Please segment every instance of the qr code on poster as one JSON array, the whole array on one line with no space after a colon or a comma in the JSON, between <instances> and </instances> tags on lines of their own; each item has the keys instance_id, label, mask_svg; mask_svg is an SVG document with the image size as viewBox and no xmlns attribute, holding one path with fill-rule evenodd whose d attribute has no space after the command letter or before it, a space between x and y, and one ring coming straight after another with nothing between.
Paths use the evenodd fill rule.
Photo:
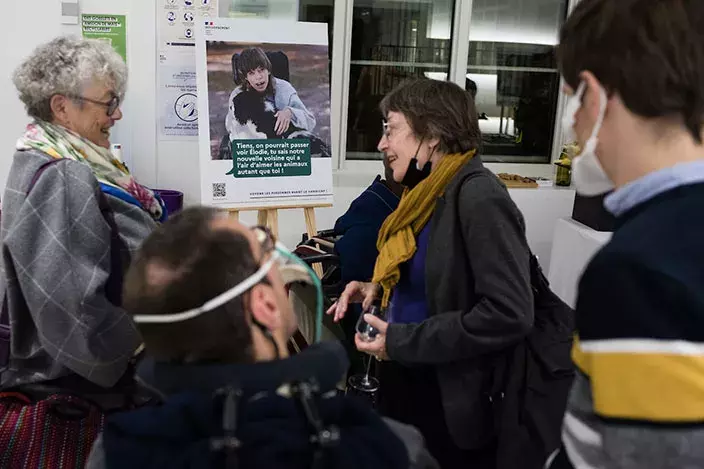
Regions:
<instances>
[{"instance_id":1,"label":"qr code on poster","mask_svg":"<svg viewBox=\"0 0 704 469\"><path fill-rule=\"evenodd\" d=\"M226 183L213 183L212 186L212 192L213 198L225 198L227 195Z\"/></svg>"}]
</instances>

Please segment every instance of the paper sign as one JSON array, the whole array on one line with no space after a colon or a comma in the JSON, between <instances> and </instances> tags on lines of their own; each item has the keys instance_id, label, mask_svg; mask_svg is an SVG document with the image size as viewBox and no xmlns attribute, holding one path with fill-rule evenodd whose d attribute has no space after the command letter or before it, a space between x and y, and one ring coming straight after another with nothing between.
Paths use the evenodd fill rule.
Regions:
<instances>
[{"instance_id":1,"label":"paper sign","mask_svg":"<svg viewBox=\"0 0 704 469\"><path fill-rule=\"evenodd\" d=\"M198 115L196 77L195 33L196 23L208 18L218 17L218 0L157 0L161 5L157 10L157 41L159 50L158 71L157 101L159 116L159 135L161 140L196 140L198 135Z\"/></svg>"},{"instance_id":2,"label":"paper sign","mask_svg":"<svg viewBox=\"0 0 704 469\"><path fill-rule=\"evenodd\" d=\"M159 74L158 105L160 135L174 137L198 137L198 114L196 76L195 59L194 54L182 51L167 50L160 53L158 70Z\"/></svg>"},{"instance_id":3,"label":"paper sign","mask_svg":"<svg viewBox=\"0 0 704 469\"><path fill-rule=\"evenodd\" d=\"M126 28L126 17L123 15L106 15L84 14L81 17L82 33L84 38L97 39L107 41L118 52L126 63L127 57Z\"/></svg>"}]
</instances>

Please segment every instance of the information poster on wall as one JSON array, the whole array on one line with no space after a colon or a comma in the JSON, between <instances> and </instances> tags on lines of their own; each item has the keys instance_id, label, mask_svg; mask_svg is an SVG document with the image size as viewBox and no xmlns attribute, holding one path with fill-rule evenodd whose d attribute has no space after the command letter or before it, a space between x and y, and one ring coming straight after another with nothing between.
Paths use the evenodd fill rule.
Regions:
<instances>
[{"instance_id":1,"label":"information poster on wall","mask_svg":"<svg viewBox=\"0 0 704 469\"><path fill-rule=\"evenodd\" d=\"M157 29L159 53L157 68L158 85L157 92L157 103L159 115L160 139L184 139L197 140L198 132L198 122L195 43L196 39L196 24L207 19L218 17L218 0L159 0L157 11Z\"/></svg>"},{"instance_id":2,"label":"information poster on wall","mask_svg":"<svg viewBox=\"0 0 704 469\"><path fill-rule=\"evenodd\" d=\"M160 54L158 67L160 87L158 107L161 132L162 136L181 136L197 138L198 130L197 88L196 79L195 54L193 50L183 51L167 49Z\"/></svg>"},{"instance_id":3,"label":"information poster on wall","mask_svg":"<svg viewBox=\"0 0 704 469\"><path fill-rule=\"evenodd\" d=\"M115 50L119 53L126 62L127 58L126 25L126 17L123 15L109 15L83 14L81 17L82 34L84 38L97 39L105 41L111 44Z\"/></svg>"},{"instance_id":4,"label":"information poster on wall","mask_svg":"<svg viewBox=\"0 0 704 469\"><path fill-rule=\"evenodd\" d=\"M202 117L199 127L202 203L240 209L285 206L298 206L332 203L332 165L330 141L330 84L328 64L328 37L326 24L285 21L222 18L203 22L197 29L203 34L197 41L198 106Z\"/></svg>"}]
</instances>

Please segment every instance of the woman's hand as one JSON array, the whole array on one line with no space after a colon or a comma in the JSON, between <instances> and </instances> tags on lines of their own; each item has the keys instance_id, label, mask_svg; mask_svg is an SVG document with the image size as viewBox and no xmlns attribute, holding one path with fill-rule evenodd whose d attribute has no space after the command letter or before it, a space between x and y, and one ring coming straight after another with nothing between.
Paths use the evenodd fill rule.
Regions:
<instances>
[{"instance_id":1,"label":"woman's hand","mask_svg":"<svg viewBox=\"0 0 704 469\"><path fill-rule=\"evenodd\" d=\"M343 292L335 303L328 309L327 314L334 315L334 322L339 322L345 315L350 303L362 303L363 310L368 310L377 296L379 289L379 284L360 282L355 281L348 284Z\"/></svg>"},{"instance_id":2,"label":"woman's hand","mask_svg":"<svg viewBox=\"0 0 704 469\"><path fill-rule=\"evenodd\" d=\"M363 320L379 331L374 340L371 342L364 341L358 332L355 336L355 344L358 351L369 354L377 358L377 360L390 360L386 350L386 335L388 327L388 323L373 315L365 314Z\"/></svg>"},{"instance_id":3,"label":"woman's hand","mask_svg":"<svg viewBox=\"0 0 704 469\"><path fill-rule=\"evenodd\" d=\"M291 109L286 108L274 114L277 119L275 126L275 131L277 135L281 135L289 129L293 116Z\"/></svg>"}]
</instances>

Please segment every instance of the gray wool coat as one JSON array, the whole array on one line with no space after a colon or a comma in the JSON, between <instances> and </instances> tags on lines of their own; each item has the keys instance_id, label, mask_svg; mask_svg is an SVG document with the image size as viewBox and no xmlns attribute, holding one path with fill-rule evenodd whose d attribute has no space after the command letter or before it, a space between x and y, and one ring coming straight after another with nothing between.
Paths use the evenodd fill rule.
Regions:
<instances>
[{"instance_id":1,"label":"gray wool coat","mask_svg":"<svg viewBox=\"0 0 704 469\"><path fill-rule=\"evenodd\" d=\"M11 347L9 368L0 375L0 387L5 388L27 384L34 384L77 375L100 388L109 388L116 384L125 371L141 339L133 322L123 309L110 302L105 294L106 282L111 272L111 230L99 208L100 185L87 165L69 159L48 167L40 176L27 197L27 190L38 169L52 158L38 151L19 151L14 156L2 204L0 239L2 243L2 255L0 259L0 291L7 297L11 329ZM127 251L134 252L156 225L146 212L117 198L106 195L122 240Z\"/></svg>"}]
</instances>

